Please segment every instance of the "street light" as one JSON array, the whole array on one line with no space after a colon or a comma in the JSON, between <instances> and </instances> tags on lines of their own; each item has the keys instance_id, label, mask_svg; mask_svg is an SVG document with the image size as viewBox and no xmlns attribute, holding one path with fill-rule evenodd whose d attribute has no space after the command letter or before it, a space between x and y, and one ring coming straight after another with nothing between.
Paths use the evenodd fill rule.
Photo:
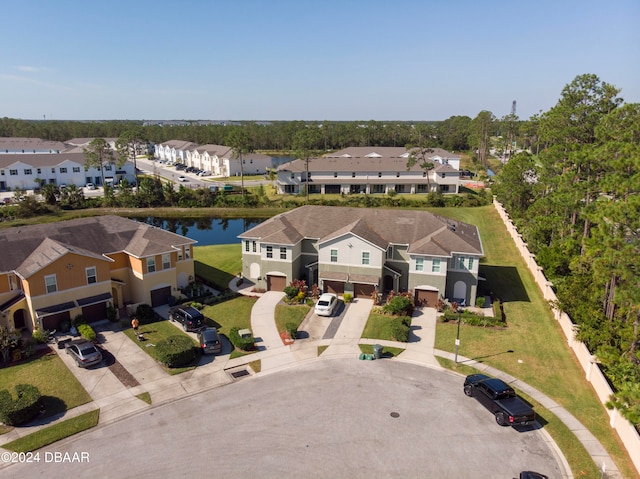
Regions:
<instances>
[{"instance_id":1,"label":"street light","mask_svg":"<svg viewBox=\"0 0 640 479\"><path fill-rule=\"evenodd\" d=\"M455 357L454 361L457 365L458 359L458 351L460 343L460 331L461 315L459 311L458 313L458 317L457 334L455 342Z\"/></svg>"}]
</instances>

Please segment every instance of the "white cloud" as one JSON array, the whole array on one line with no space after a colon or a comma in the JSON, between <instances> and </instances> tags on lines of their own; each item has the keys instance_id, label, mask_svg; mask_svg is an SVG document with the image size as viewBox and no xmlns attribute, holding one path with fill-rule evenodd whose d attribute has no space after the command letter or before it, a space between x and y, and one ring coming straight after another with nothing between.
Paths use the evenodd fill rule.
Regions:
<instances>
[{"instance_id":1,"label":"white cloud","mask_svg":"<svg viewBox=\"0 0 640 479\"><path fill-rule=\"evenodd\" d=\"M52 69L50 69L46 67L40 67L21 65L17 65L19 66L14 66L15 69L22 72L27 73L37 73L50 71Z\"/></svg>"},{"instance_id":2,"label":"white cloud","mask_svg":"<svg viewBox=\"0 0 640 479\"><path fill-rule=\"evenodd\" d=\"M69 90L70 91L74 89L68 86L52 83L45 82L22 76L7 74L0 74L0 78L7 80L30 84L53 89Z\"/></svg>"}]
</instances>

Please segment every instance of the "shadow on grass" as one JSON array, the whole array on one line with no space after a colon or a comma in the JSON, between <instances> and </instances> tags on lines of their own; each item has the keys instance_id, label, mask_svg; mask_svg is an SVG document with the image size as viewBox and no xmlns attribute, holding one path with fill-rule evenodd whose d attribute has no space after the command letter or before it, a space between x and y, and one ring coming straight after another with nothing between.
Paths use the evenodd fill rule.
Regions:
<instances>
[{"instance_id":1,"label":"shadow on grass","mask_svg":"<svg viewBox=\"0 0 640 479\"><path fill-rule=\"evenodd\" d=\"M515 353L514 352L513 350L508 350L506 351L500 352L488 355L475 357L476 358L471 358L470 357L469 362L474 361L479 363L483 363L483 361L481 360L488 358L498 356L505 354ZM463 364L468 361L457 361L461 364Z\"/></svg>"},{"instance_id":2,"label":"shadow on grass","mask_svg":"<svg viewBox=\"0 0 640 479\"><path fill-rule=\"evenodd\" d=\"M196 260L194 262L194 267L195 275L211 283L211 286L220 291L226 290L231 280L233 280L236 276L208 265Z\"/></svg>"},{"instance_id":3,"label":"shadow on grass","mask_svg":"<svg viewBox=\"0 0 640 479\"><path fill-rule=\"evenodd\" d=\"M48 424L62 417L67 412L67 404L61 399L57 397L43 395L40 400L43 407L43 412L30 422L21 425L16 427L25 426L39 426Z\"/></svg>"},{"instance_id":4,"label":"shadow on grass","mask_svg":"<svg viewBox=\"0 0 640 479\"><path fill-rule=\"evenodd\" d=\"M486 282L485 289L492 292L496 295L504 302L531 302L517 268L509 266L496 266L480 264L480 275L486 278Z\"/></svg>"}]
</instances>

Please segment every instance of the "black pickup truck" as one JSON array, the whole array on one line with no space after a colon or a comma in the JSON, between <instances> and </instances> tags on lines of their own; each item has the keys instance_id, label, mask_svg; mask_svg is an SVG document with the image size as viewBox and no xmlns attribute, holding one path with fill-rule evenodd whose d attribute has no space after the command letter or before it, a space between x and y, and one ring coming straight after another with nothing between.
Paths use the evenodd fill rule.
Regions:
<instances>
[{"instance_id":1,"label":"black pickup truck","mask_svg":"<svg viewBox=\"0 0 640 479\"><path fill-rule=\"evenodd\" d=\"M501 426L528 425L532 423L535 419L535 413L531 407L520 398L516 394L514 390L502 380L496 378L492 378L483 374L474 374L466 377L464 384L464 392L467 396L476 398L482 404L490 411L494 414L496 422Z\"/></svg>"}]
</instances>

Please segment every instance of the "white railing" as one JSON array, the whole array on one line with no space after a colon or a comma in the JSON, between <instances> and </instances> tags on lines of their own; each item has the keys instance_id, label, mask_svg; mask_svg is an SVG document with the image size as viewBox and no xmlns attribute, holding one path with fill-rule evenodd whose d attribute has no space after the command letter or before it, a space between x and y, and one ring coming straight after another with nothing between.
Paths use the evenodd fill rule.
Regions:
<instances>
[{"instance_id":1,"label":"white railing","mask_svg":"<svg viewBox=\"0 0 640 479\"><path fill-rule=\"evenodd\" d=\"M575 325L569 316L553 306L558 301L551 284L546 278L541 267L537 265L534 254L532 254L503 207L494 197L494 206L504 223L516 246L532 274L546 301L550 301L554 316L560 325L567 339L568 344L576 356L586 375L586 378L590 383L603 405L608 401L613 391L592 354L588 350L585 344L575 338ZM640 436L634 427L615 409L611 410L607 409L610 420L610 426L616 431L628 452L636 468L640 474Z\"/></svg>"}]
</instances>

